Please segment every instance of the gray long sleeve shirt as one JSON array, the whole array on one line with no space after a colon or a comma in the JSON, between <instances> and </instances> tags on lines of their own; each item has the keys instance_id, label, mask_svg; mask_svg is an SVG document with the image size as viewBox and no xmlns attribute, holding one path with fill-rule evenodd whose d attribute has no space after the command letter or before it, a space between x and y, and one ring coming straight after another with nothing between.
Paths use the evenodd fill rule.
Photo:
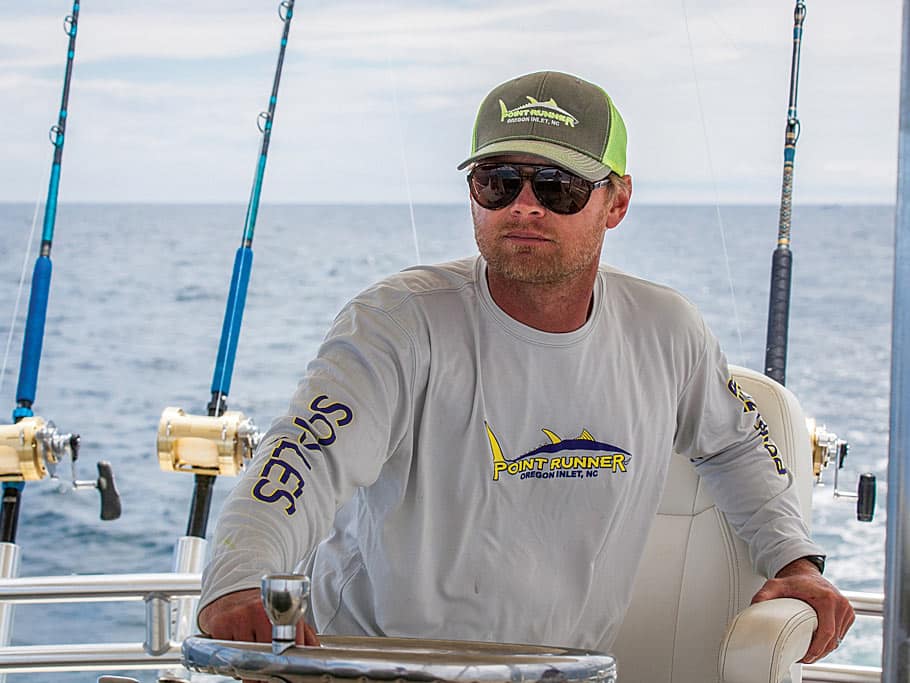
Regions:
<instances>
[{"instance_id":1,"label":"gray long sleeve shirt","mask_svg":"<svg viewBox=\"0 0 910 683\"><path fill-rule=\"evenodd\" d=\"M255 458L225 504L214 538L212 559L204 574L201 607L230 592L257 586L262 573L290 571L313 553L313 611L319 632L545 643L609 650L617 632L672 457L688 457L708 482L721 509L749 546L755 567L767 577L800 556L819 554L800 517L795 491L750 402L731 384L725 358L695 308L676 292L602 266L596 280L592 313L583 327L567 334L546 333L521 324L499 309L487 290L484 259L475 257L436 266L411 269L386 279L359 295L342 310L294 395L288 413L274 422Z\"/></svg>"}]
</instances>

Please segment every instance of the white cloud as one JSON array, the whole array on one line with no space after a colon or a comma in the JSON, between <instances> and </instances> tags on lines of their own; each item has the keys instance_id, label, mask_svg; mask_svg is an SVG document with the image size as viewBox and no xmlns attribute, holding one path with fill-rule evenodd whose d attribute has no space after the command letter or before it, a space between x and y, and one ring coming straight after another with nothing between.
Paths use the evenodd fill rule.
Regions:
<instances>
[{"instance_id":1,"label":"white cloud","mask_svg":"<svg viewBox=\"0 0 910 683\"><path fill-rule=\"evenodd\" d=\"M400 139L417 201L463 200L463 180L452 168L465 155L474 113L481 97L496 82L538 68L560 68L604 84L619 105L630 128L630 161L641 200L660 201L681 195L695 201L712 201L716 187L721 200L777 201L790 62L792 7L787 2L699 0L682 3L650 0L639 2L394 2L298 3L292 27L264 193L265 200L404 200ZM153 5L96 0L81 13L63 191L67 199L108 200L107 184L113 183L120 199L245 201L258 135L253 122L268 98L281 27L274 2L161 0ZM800 103L804 131L797 157L800 184L824 200L826 184L840 177L830 168L871 168L853 190L878 202L894 193L899 10L883 0L870 0L864 9L877 17L860 43L854 38L855 4L840 0L811 6L806 25ZM0 128L16 139L6 147L7 182L0 185L0 200L29 200L50 159L45 134L56 118L65 47L59 3L31 2L27 13L0 8L0 100ZM337 190L343 177L357 180L357 196ZM376 177L380 165L394 170Z\"/></svg>"}]
</instances>

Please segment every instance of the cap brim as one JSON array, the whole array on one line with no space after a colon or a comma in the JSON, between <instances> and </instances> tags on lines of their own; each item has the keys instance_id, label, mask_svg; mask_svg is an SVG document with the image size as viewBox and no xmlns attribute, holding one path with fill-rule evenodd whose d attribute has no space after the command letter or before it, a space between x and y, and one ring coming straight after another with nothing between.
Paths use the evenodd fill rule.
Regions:
<instances>
[{"instance_id":1,"label":"cap brim","mask_svg":"<svg viewBox=\"0 0 910 683\"><path fill-rule=\"evenodd\" d=\"M457 166L458 170L462 170L471 164L491 157L509 154L527 154L537 156L564 168L592 182L603 179L614 170L609 167L586 155L563 146L543 141L523 139L497 141L481 148L474 154Z\"/></svg>"}]
</instances>

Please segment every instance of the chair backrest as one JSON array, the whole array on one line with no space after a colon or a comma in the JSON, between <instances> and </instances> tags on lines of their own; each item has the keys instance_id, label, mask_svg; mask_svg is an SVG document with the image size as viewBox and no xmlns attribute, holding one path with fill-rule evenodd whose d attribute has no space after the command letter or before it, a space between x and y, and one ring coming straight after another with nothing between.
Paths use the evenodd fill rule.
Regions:
<instances>
[{"instance_id":1,"label":"chair backrest","mask_svg":"<svg viewBox=\"0 0 910 683\"><path fill-rule=\"evenodd\" d=\"M674 456L657 517L650 532L643 560L636 578L632 600L614 648L620 683L710 683L718 681L718 653L727 628L735 615L747 606L765 579L753 571L746 545L734 534L686 459ZM804 415L792 392L755 371L733 366L729 370L742 389L753 397L788 468L795 477L804 520L810 520L812 482L811 445Z\"/></svg>"}]
</instances>

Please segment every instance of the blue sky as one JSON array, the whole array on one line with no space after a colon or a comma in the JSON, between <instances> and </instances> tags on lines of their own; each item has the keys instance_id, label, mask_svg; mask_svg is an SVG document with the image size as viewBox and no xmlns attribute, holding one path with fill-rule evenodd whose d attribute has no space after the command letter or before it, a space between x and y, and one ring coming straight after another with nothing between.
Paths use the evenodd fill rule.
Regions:
<instances>
[{"instance_id":1,"label":"blue sky","mask_svg":"<svg viewBox=\"0 0 910 683\"><path fill-rule=\"evenodd\" d=\"M777 203L788 88L793 6L791 0L654 0L427 2L385 0L297 2L262 198L267 202L405 202L457 202L465 200L465 183L455 167L465 156L476 106L492 85L519 74L548 67L572 72L603 85L615 100L630 129L629 165L639 202ZM281 30L274 0L159 0L145 3L89 0L82 6L60 201L247 202L259 143L256 116L267 103ZM828 0L808 3L799 104L802 133L797 151L796 200L807 202L893 202L896 170L900 3L883 1ZM0 127L4 136L0 201L34 201L45 194L52 152L46 131L56 121L67 46L61 23L73 2L33 0L0 5Z\"/></svg>"}]
</instances>

